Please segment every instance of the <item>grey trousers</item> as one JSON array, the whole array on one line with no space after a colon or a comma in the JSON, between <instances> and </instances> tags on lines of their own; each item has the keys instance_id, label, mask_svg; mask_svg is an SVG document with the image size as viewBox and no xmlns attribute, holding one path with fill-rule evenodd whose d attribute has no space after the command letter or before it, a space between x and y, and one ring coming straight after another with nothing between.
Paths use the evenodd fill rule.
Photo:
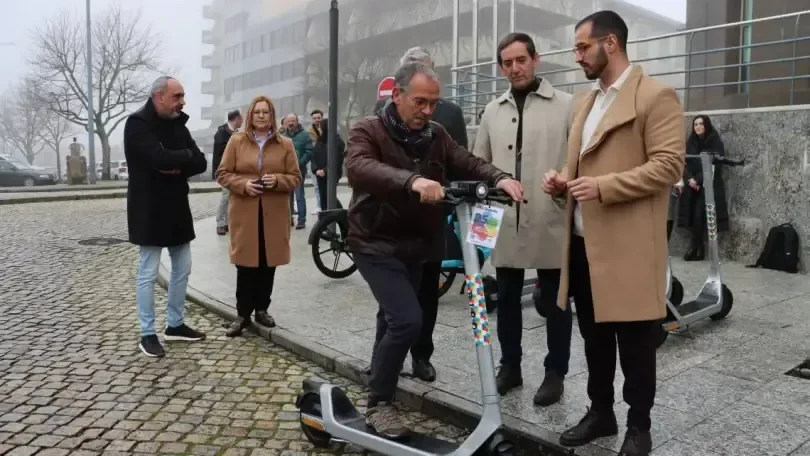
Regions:
<instances>
[{"instance_id":1,"label":"grey trousers","mask_svg":"<svg viewBox=\"0 0 810 456\"><path fill-rule=\"evenodd\" d=\"M226 188L222 188L221 196L217 206L216 219L217 227L228 227L228 207L229 203L230 191Z\"/></svg>"}]
</instances>

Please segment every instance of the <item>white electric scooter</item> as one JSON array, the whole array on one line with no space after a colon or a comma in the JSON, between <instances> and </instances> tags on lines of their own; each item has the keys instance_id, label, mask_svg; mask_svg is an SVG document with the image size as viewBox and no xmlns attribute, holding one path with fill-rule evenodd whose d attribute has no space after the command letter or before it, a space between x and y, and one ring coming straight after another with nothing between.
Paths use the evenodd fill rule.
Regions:
<instances>
[{"instance_id":1,"label":"white electric scooter","mask_svg":"<svg viewBox=\"0 0 810 456\"><path fill-rule=\"evenodd\" d=\"M475 203L496 202L511 205L513 200L500 189L491 189L484 182L457 182L445 190L447 203L454 206L458 219L462 242L462 248L473 333L483 397L483 411L481 419L471 434L460 444L445 441L427 435L412 433L403 439L391 440L377 435L373 429L367 425L365 415L356 408L343 390L336 386L308 379L303 381L303 389L296 401L300 414L301 429L308 440L318 447L328 447L332 442L349 443L388 456L428 456L441 455L464 456L513 456L517 454L515 445L505 438L499 395L496 388L496 382L485 296L476 247L466 241L471 225L472 210Z\"/></svg>"}]
</instances>

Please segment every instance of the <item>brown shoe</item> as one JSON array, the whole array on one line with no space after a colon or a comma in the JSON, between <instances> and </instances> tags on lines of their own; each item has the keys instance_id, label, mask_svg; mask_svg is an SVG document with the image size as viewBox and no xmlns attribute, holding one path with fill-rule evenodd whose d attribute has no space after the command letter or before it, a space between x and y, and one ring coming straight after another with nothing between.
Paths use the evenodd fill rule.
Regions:
<instances>
[{"instance_id":1,"label":"brown shoe","mask_svg":"<svg viewBox=\"0 0 810 456\"><path fill-rule=\"evenodd\" d=\"M272 328L276 326L274 319L265 311L256 311L254 321L260 325L268 328Z\"/></svg>"},{"instance_id":2,"label":"brown shoe","mask_svg":"<svg viewBox=\"0 0 810 456\"><path fill-rule=\"evenodd\" d=\"M219 227L217 227L216 231L218 235L222 236L226 235L228 231L227 227L223 226Z\"/></svg>"}]
</instances>

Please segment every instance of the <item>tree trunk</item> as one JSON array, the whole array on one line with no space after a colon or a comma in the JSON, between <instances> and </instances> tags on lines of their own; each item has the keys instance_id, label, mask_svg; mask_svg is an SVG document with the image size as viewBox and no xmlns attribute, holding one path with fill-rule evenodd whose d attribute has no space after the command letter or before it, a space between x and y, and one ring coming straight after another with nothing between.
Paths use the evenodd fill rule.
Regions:
<instances>
[{"instance_id":1,"label":"tree trunk","mask_svg":"<svg viewBox=\"0 0 810 456\"><path fill-rule=\"evenodd\" d=\"M61 182L63 178L62 171L61 158L61 154L59 144L57 141L56 146L54 149L56 157L57 165L57 171L58 181Z\"/></svg>"},{"instance_id":2,"label":"tree trunk","mask_svg":"<svg viewBox=\"0 0 810 456\"><path fill-rule=\"evenodd\" d=\"M34 164L35 155L31 149L27 147L26 154L26 158L29 164L32 165Z\"/></svg>"},{"instance_id":3,"label":"tree trunk","mask_svg":"<svg viewBox=\"0 0 810 456\"><path fill-rule=\"evenodd\" d=\"M111 147L109 141L109 137L103 132L99 131L98 134L101 143L102 149L102 180L110 180L110 159Z\"/></svg>"}]
</instances>

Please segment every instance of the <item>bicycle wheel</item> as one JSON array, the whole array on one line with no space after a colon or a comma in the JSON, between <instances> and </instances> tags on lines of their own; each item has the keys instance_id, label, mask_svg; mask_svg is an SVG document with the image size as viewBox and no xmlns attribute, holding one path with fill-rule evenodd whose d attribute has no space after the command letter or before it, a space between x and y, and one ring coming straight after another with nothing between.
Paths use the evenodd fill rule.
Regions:
<instances>
[{"instance_id":1,"label":"bicycle wheel","mask_svg":"<svg viewBox=\"0 0 810 456\"><path fill-rule=\"evenodd\" d=\"M346 238L348 229L346 219L340 214L331 214L321 218L313 225L311 237L311 248L313 260L317 269L328 278L339 279L348 277L358 270L353 258L347 247ZM349 264L340 261L344 258L348 259ZM333 258L328 258L331 252ZM324 256L327 256L327 261L324 261Z\"/></svg>"}]
</instances>

